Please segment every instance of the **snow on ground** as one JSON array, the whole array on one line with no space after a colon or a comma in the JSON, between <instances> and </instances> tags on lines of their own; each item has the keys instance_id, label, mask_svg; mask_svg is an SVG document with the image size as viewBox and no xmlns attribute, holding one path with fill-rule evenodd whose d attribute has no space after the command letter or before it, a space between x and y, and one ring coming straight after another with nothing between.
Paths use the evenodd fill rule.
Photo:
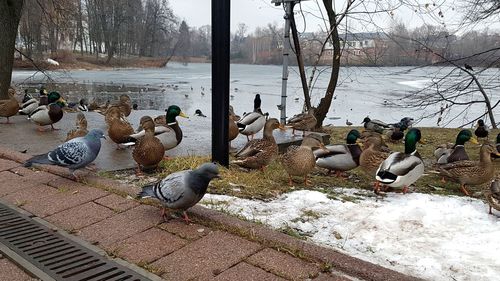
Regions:
<instances>
[{"instance_id":1,"label":"snow on ground","mask_svg":"<svg viewBox=\"0 0 500 281\"><path fill-rule=\"evenodd\" d=\"M325 193L304 190L294 191L269 202L247 200L229 196L207 194L202 201L205 206L243 216L248 219L260 221L276 229L284 228L293 229L313 242L322 245L331 247L365 260L411 275L431 280L500 280L500 219L488 214L488 207L481 200L452 196L444 196L414 193L410 194L389 194L384 198L366 197L361 190L335 188L334 193L348 195L349 200L330 199Z\"/></svg>"}]
</instances>

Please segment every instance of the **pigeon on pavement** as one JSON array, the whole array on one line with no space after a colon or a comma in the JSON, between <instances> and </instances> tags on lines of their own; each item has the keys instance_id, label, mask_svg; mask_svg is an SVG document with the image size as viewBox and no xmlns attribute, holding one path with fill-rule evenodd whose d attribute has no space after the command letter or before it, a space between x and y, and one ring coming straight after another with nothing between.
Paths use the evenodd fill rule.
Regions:
<instances>
[{"instance_id":1,"label":"pigeon on pavement","mask_svg":"<svg viewBox=\"0 0 500 281\"><path fill-rule=\"evenodd\" d=\"M163 219L168 220L166 213L166 208L183 211L184 219L186 223L190 222L186 212L187 209L193 206L200 201L205 194L210 181L214 178L219 178L219 171L217 165L214 163L205 163L194 170L186 170L173 173L169 175L165 178L155 183L143 187L141 192L137 196L141 198L155 198L159 200L164 207L162 210L162 215Z\"/></svg>"},{"instance_id":2,"label":"pigeon on pavement","mask_svg":"<svg viewBox=\"0 0 500 281\"><path fill-rule=\"evenodd\" d=\"M34 156L25 162L24 167L30 167L33 163L42 164L56 165L69 168L70 171L77 181L78 177L74 173L76 169L84 168L96 159L101 147L101 143L100 139L105 137L102 131L98 129L93 129L86 136L72 139L60 145L50 152Z\"/></svg>"}]
</instances>

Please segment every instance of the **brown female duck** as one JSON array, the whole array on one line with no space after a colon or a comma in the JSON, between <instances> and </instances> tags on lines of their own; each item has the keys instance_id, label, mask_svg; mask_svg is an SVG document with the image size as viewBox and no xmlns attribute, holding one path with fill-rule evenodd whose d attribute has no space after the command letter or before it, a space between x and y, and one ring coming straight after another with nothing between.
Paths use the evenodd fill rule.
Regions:
<instances>
[{"instance_id":1,"label":"brown female duck","mask_svg":"<svg viewBox=\"0 0 500 281\"><path fill-rule=\"evenodd\" d=\"M281 162L283 166L287 172L289 176L289 185L292 186L293 185L292 176L304 176L304 185L307 186L308 184L307 179L307 175L314 170L316 164L316 160L312 149L320 148L326 151L324 146L319 137L315 135L309 135L303 139L301 146L293 145L289 146L286 151L281 157Z\"/></svg>"},{"instance_id":2,"label":"brown female duck","mask_svg":"<svg viewBox=\"0 0 500 281\"><path fill-rule=\"evenodd\" d=\"M490 186L490 190L484 193L489 204L489 214L492 214L492 208L497 209L495 210L500 211L500 180L498 179L492 181Z\"/></svg>"},{"instance_id":3,"label":"brown female duck","mask_svg":"<svg viewBox=\"0 0 500 281\"><path fill-rule=\"evenodd\" d=\"M239 134L239 129L236 121L240 120L239 119L239 117L235 115L233 109L232 111L232 107L230 107L229 114L229 126L228 132L229 130L228 136L228 140L231 147L231 141L235 139Z\"/></svg>"},{"instance_id":4,"label":"brown female duck","mask_svg":"<svg viewBox=\"0 0 500 281\"><path fill-rule=\"evenodd\" d=\"M87 127L87 121L84 114L80 111L77 115L76 120L76 128L73 129L68 132L67 135L66 141L70 140L74 138L81 137L85 136L88 132Z\"/></svg>"},{"instance_id":5,"label":"brown female duck","mask_svg":"<svg viewBox=\"0 0 500 281\"><path fill-rule=\"evenodd\" d=\"M9 99L5 100L0 100L0 115L1 117L5 117L7 118L7 122L3 124L10 124L10 122L9 118L17 114L19 110L19 104L15 97L15 90L12 88L8 88L8 93Z\"/></svg>"},{"instance_id":6,"label":"brown female duck","mask_svg":"<svg viewBox=\"0 0 500 281\"><path fill-rule=\"evenodd\" d=\"M135 133L131 125L125 118L119 109L114 109L109 111L108 111L106 115L108 127L108 134L111 140L117 144L117 149L121 149L120 144L128 142L129 136Z\"/></svg>"},{"instance_id":7,"label":"brown female duck","mask_svg":"<svg viewBox=\"0 0 500 281\"><path fill-rule=\"evenodd\" d=\"M486 143L481 146L480 153L480 161L463 160L439 166L439 169L442 176L450 179L460 184L460 189L465 195L470 196L466 189L466 185L480 185L491 180L495 174L495 170L491 159L490 154L500 155L492 144Z\"/></svg>"},{"instance_id":8,"label":"brown female duck","mask_svg":"<svg viewBox=\"0 0 500 281\"><path fill-rule=\"evenodd\" d=\"M361 154L359 158L359 165L364 172L371 178L374 177L376 172L380 165L390 154L381 150L382 148L382 139L378 137L370 137L364 140L364 149Z\"/></svg>"},{"instance_id":9,"label":"brown female duck","mask_svg":"<svg viewBox=\"0 0 500 281\"><path fill-rule=\"evenodd\" d=\"M145 132L144 136L138 139L133 150L132 155L134 159L138 165L139 170L148 170L155 169L163 158L165 152L165 148L159 139L155 137L155 124L152 118L148 116L143 116L140 121L141 125Z\"/></svg>"},{"instance_id":10,"label":"brown female duck","mask_svg":"<svg viewBox=\"0 0 500 281\"><path fill-rule=\"evenodd\" d=\"M295 130L298 130L303 131L303 135L301 136L305 136L305 131L309 131L315 127L317 123L317 120L314 115L314 109L312 108L307 112L296 115L288 120L287 125L293 129L292 134L295 135Z\"/></svg>"},{"instance_id":11,"label":"brown female duck","mask_svg":"<svg viewBox=\"0 0 500 281\"><path fill-rule=\"evenodd\" d=\"M275 140L273 134L273 130L278 128L283 129L278 120L274 118L270 118L272 119L267 120L264 129L264 134L262 139L255 139L248 142L241 150L237 152L235 156L238 159L232 162L233 163L245 168L255 169L259 169L263 170L276 156L278 152L278 148Z\"/></svg>"}]
</instances>

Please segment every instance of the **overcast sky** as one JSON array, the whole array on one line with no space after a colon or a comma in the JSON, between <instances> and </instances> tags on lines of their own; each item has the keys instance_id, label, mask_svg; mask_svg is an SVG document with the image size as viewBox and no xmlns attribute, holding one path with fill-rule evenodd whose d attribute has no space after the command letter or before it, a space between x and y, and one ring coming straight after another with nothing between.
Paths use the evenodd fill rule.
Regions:
<instances>
[{"instance_id":1,"label":"overcast sky","mask_svg":"<svg viewBox=\"0 0 500 281\"><path fill-rule=\"evenodd\" d=\"M411 10L407 7L397 9L393 15L384 12L372 16L371 22L376 24L368 24L352 18L348 21L350 32L356 32L371 31L387 29L397 21L402 21L409 27L419 26L426 22L433 25L445 24L449 31L462 33L469 29L457 24L462 16L458 13L461 0L407 0L406 2L414 4ZM249 34L257 27L263 27L270 23L276 23L281 27L284 23L282 6L277 7L271 4L271 0L231 0L231 30L235 31L239 23L245 23L248 27ZM170 0L169 2L176 15L185 20L189 26L196 27L211 24L211 0ZM304 31L318 31L324 23L319 19L320 13L317 4L317 0L304 0L301 7L297 5L294 9L299 32ZM386 3L391 2L396 5L401 0L366 1L356 1L355 3ZM346 0L336 0L338 7L345 4ZM493 25L489 27L498 28L499 24ZM480 29L484 26L476 26L475 29ZM440 10L445 17L439 16ZM366 15L356 15L362 17L366 19ZM368 9L375 9L372 4ZM436 3L435 7L432 3Z\"/></svg>"}]
</instances>

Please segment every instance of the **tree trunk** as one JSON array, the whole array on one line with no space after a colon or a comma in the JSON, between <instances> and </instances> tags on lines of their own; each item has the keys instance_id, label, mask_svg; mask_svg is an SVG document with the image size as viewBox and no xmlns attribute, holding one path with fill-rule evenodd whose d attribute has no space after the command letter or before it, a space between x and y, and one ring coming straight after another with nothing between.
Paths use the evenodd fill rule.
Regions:
<instances>
[{"instance_id":1,"label":"tree trunk","mask_svg":"<svg viewBox=\"0 0 500 281\"><path fill-rule=\"evenodd\" d=\"M326 92L325 96L321 99L319 104L315 112L315 116L317 120L316 128L321 128L328 112L330 108L334 93L336 88L340 70L340 59L341 55L340 40L338 32L338 26L336 20L336 14L333 9L331 0L323 0L328 16L329 21L330 25L330 34L334 50L332 62L332 70L329 83Z\"/></svg>"},{"instance_id":2,"label":"tree trunk","mask_svg":"<svg viewBox=\"0 0 500 281\"><path fill-rule=\"evenodd\" d=\"M0 26L2 26L2 30L0 33L0 99L8 99L8 90L10 86L12 75L12 70L14 58L15 42L19 23L21 16L22 8L24 1L20 0L0 0Z\"/></svg>"}]
</instances>

